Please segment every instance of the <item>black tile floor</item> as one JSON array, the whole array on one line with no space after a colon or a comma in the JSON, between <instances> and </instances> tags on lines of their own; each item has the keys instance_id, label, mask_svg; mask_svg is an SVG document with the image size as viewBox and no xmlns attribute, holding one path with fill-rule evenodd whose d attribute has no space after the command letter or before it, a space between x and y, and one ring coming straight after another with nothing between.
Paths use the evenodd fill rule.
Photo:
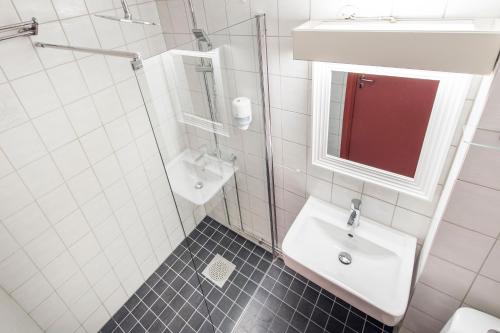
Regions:
<instances>
[{"instance_id":1,"label":"black tile floor","mask_svg":"<svg viewBox=\"0 0 500 333\"><path fill-rule=\"evenodd\" d=\"M373 319L309 281L284 265L281 259L273 260L271 254L210 218L206 217L160 266L103 327L100 333L157 332L186 333L190 332L223 333L298 332L379 333L392 332L392 328L388 327ZM216 254L219 254L235 264L236 268L223 288L219 288L204 278L201 273Z\"/></svg>"}]
</instances>

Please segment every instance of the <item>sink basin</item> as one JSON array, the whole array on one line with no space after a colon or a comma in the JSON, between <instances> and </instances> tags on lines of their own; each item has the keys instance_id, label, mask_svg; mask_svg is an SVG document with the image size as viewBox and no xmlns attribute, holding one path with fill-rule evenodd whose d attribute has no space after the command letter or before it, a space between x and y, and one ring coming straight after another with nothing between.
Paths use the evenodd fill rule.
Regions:
<instances>
[{"instance_id":1,"label":"sink basin","mask_svg":"<svg viewBox=\"0 0 500 333\"><path fill-rule=\"evenodd\" d=\"M189 149L185 149L182 153L169 163L166 167L172 191L176 194L197 205L202 205L208 202L224 185L229 180L236 170L233 165L217 158L206 154L196 162L196 158L202 153Z\"/></svg>"},{"instance_id":2,"label":"sink basin","mask_svg":"<svg viewBox=\"0 0 500 333\"><path fill-rule=\"evenodd\" d=\"M416 246L416 238L377 223L369 219L360 217L360 225L356 229L352 238L347 234L351 231L347 224L350 211L322 201L310 196L285 236L282 247L286 265L357 308L387 325L394 326L402 319L407 307L413 270Z\"/></svg>"}]
</instances>

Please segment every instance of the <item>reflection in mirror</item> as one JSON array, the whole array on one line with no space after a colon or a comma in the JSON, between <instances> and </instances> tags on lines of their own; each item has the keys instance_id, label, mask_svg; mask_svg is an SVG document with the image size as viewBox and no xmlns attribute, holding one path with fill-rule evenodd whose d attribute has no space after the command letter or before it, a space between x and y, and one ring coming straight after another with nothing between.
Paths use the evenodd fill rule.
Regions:
<instances>
[{"instance_id":1,"label":"reflection in mirror","mask_svg":"<svg viewBox=\"0 0 500 333\"><path fill-rule=\"evenodd\" d=\"M412 178L415 174L439 84L438 80L332 71L327 153L330 155Z\"/></svg>"}]
</instances>

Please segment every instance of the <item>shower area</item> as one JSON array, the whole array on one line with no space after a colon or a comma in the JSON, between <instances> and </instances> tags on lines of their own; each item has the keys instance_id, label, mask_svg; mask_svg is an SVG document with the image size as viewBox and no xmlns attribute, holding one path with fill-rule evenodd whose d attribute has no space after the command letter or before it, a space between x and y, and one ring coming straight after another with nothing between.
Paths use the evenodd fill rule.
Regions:
<instances>
[{"instance_id":1,"label":"shower area","mask_svg":"<svg viewBox=\"0 0 500 333\"><path fill-rule=\"evenodd\" d=\"M102 328L102 332L140 331L203 332L219 332L246 331L245 324L238 324L269 268L277 251L273 189L273 175L266 57L265 16L260 15L209 34L198 28L193 14L192 36L185 42L165 52L134 63L134 74L140 90L166 181L161 185L170 190L168 210L166 232L178 241L172 244L172 252L128 301Z\"/></svg>"},{"instance_id":2,"label":"shower area","mask_svg":"<svg viewBox=\"0 0 500 333\"><path fill-rule=\"evenodd\" d=\"M85 45L57 43L43 36L33 36L32 44L42 56L76 55L76 70L87 80L86 69L93 73L106 70L94 60L100 59L114 63L117 84L108 88L100 81L85 80L90 96L70 98L73 81L69 67L60 70L61 82L53 85L63 100L62 111L51 111L42 130L46 116L34 117L35 130L42 138L46 156L41 158L63 174L64 182L52 193L52 186L25 176L24 163L34 172L37 168L50 179L49 167L38 162L39 155L18 163L12 142L23 140L21 135L0 132L1 147L15 166L33 197L30 209L9 203L0 210L8 237L12 238L13 253L0 263L0 280L6 293L43 331L72 333L78 326L89 332L228 332L247 329L238 324L278 253L275 223L274 191L268 83L265 15L259 15L210 33L198 27L192 12L192 30L176 46L154 55L119 49L96 48ZM131 29L156 29L158 17L144 16L121 0L122 8L110 13L92 15L96 22L118 22ZM59 142L47 140L52 129L65 134L66 119L53 124L55 114L62 119L68 118L68 138ZM7 187L19 176L14 172L0 185L1 197L6 198L9 191L18 196L17 189ZM34 35L45 28L34 19L26 24L26 34ZM29 226L38 215L49 222L43 226ZM95 126L91 126L88 117L95 112ZM38 287L41 299L32 299ZM33 266L23 277L21 271ZM82 155L70 151L69 144ZM85 62L97 67L84 67Z\"/></svg>"}]
</instances>

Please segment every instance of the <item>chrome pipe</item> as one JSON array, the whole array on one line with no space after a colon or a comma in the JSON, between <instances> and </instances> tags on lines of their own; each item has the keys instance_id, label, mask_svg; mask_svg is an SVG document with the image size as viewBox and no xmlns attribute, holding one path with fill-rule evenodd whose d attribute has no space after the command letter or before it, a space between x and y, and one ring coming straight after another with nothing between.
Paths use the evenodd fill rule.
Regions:
<instances>
[{"instance_id":1,"label":"chrome pipe","mask_svg":"<svg viewBox=\"0 0 500 333\"><path fill-rule=\"evenodd\" d=\"M113 56L131 59L132 66L134 70L142 68L142 59L140 53L128 51L118 50L100 49L96 48L80 47L65 45L47 43L39 42L35 42L34 45L35 47L46 48L51 48L55 49L68 50L77 52L81 52L93 54L98 54L102 55Z\"/></svg>"},{"instance_id":2,"label":"chrome pipe","mask_svg":"<svg viewBox=\"0 0 500 333\"><path fill-rule=\"evenodd\" d=\"M274 258L278 255L277 248L278 239L276 213L275 192L272 140L271 125L271 119L269 97L269 84L264 75L268 73L267 62L266 25L266 18L265 14L259 14L255 16L256 22L257 34L256 32L258 53L259 71L263 121L264 123L264 132L266 155L265 157L266 167L268 198L268 205L270 221L271 243Z\"/></svg>"}]
</instances>

